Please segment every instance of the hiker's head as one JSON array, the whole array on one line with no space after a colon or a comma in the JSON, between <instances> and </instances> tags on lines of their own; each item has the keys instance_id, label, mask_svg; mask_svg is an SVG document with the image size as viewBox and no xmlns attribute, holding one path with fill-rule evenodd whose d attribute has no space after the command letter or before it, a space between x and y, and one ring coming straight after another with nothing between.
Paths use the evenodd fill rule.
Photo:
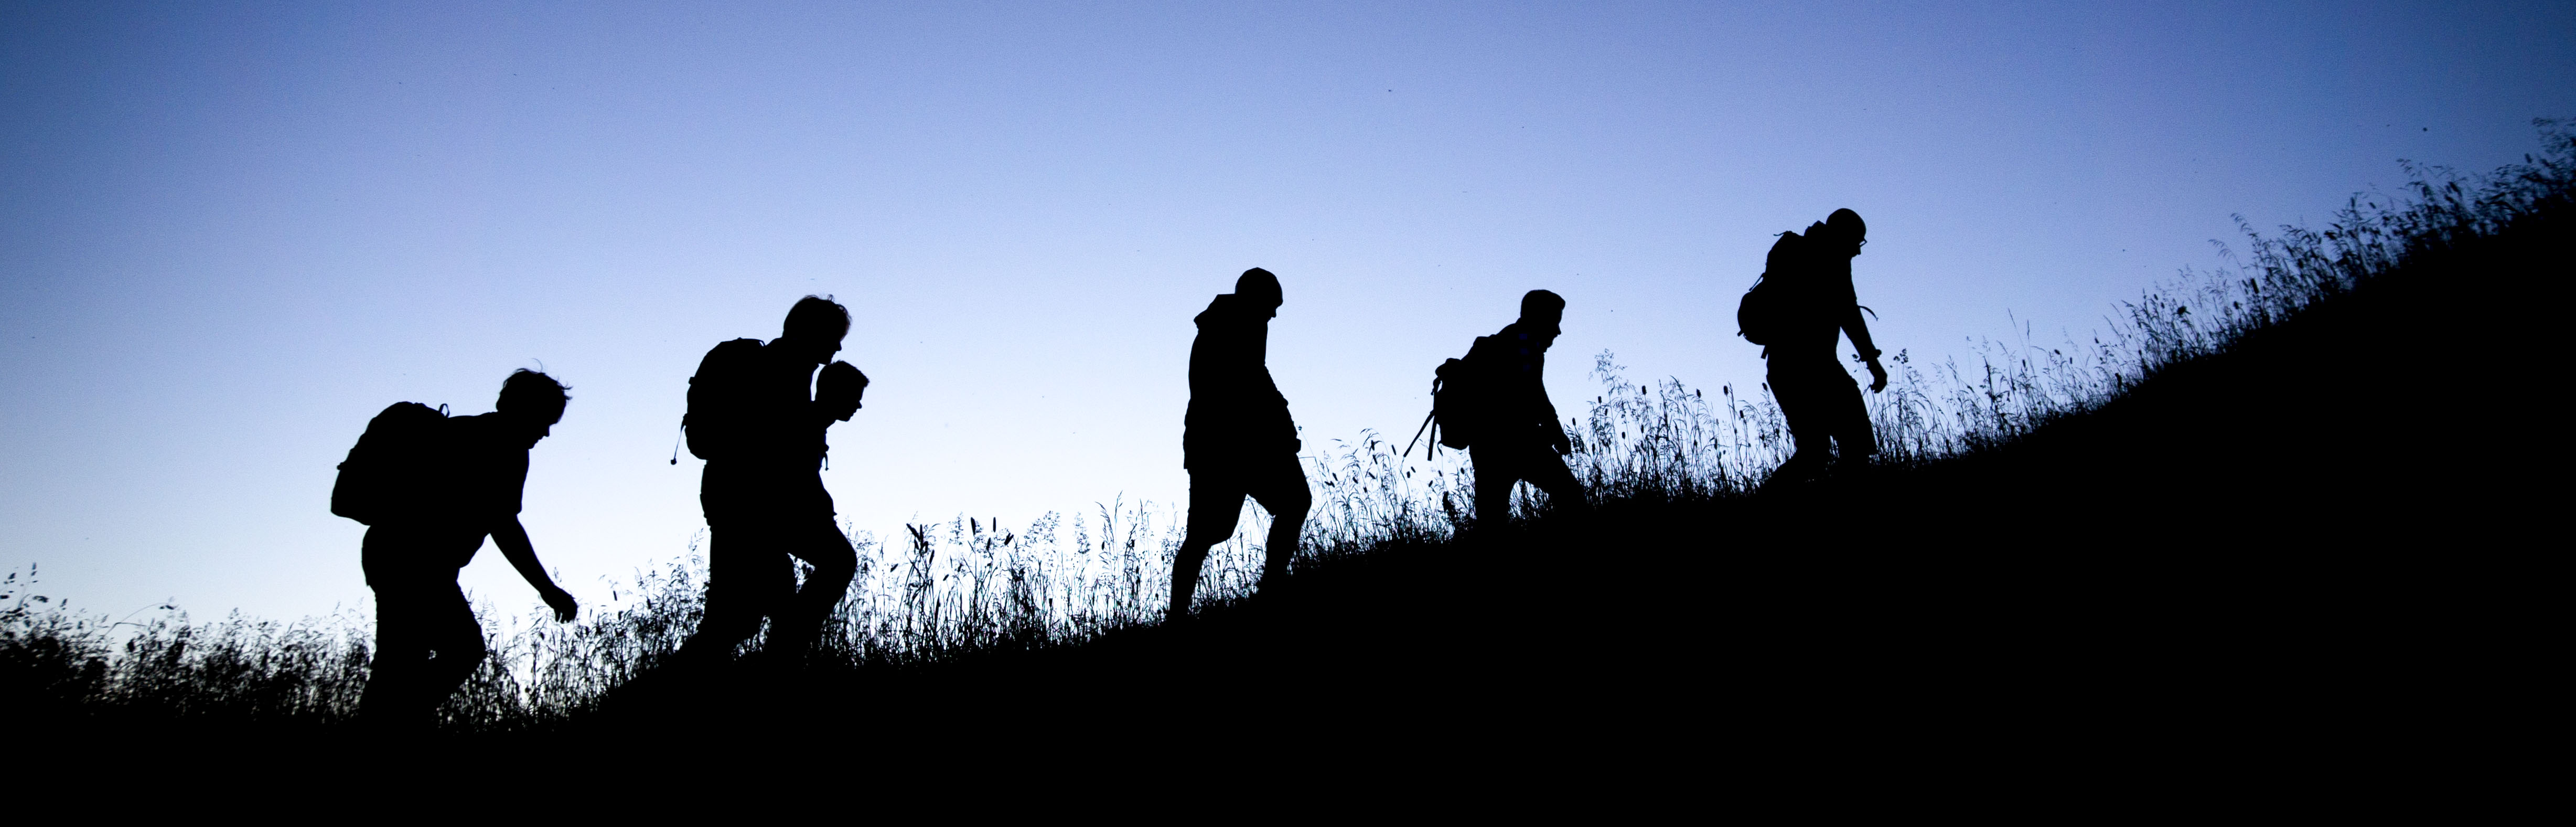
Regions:
<instances>
[{"instance_id":1,"label":"hiker's head","mask_svg":"<svg viewBox=\"0 0 2576 827\"><path fill-rule=\"evenodd\" d=\"M841 344L852 323L846 308L831 298L809 295L798 301L787 315L779 341L798 351L818 364L828 362L841 348Z\"/></svg>"},{"instance_id":2,"label":"hiker's head","mask_svg":"<svg viewBox=\"0 0 2576 827\"><path fill-rule=\"evenodd\" d=\"M846 362L835 361L821 369L817 382L815 401L817 407L835 420L846 421L861 407L861 398L868 380L858 369Z\"/></svg>"},{"instance_id":3,"label":"hiker's head","mask_svg":"<svg viewBox=\"0 0 2576 827\"><path fill-rule=\"evenodd\" d=\"M1856 211L1843 207L1830 214L1824 225L1826 238L1835 244L1835 250L1847 249L1846 255L1858 255L1866 242L1866 225Z\"/></svg>"},{"instance_id":4,"label":"hiker's head","mask_svg":"<svg viewBox=\"0 0 2576 827\"><path fill-rule=\"evenodd\" d=\"M529 444L550 434L551 426L559 422L569 401L568 388L545 373L520 368L508 376L494 407L504 418L524 424L529 431Z\"/></svg>"},{"instance_id":5,"label":"hiker's head","mask_svg":"<svg viewBox=\"0 0 2576 827\"><path fill-rule=\"evenodd\" d=\"M1274 310L1283 303L1282 288L1274 275L1265 269L1256 267L1245 271L1238 279L1234 293L1259 307Z\"/></svg>"},{"instance_id":6,"label":"hiker's head","mask_svg":"<svg viewBox=\"0 0 2576 827\"><path fill-rule=\"evenodd\" d=\"M1530 333L1544 335L1550 342L1560 331L1559 327L1566 302L1563 298L1551 291L1540 289L1526 293L1521 302L1519 323Z\"/></svg>"}]
</instances>

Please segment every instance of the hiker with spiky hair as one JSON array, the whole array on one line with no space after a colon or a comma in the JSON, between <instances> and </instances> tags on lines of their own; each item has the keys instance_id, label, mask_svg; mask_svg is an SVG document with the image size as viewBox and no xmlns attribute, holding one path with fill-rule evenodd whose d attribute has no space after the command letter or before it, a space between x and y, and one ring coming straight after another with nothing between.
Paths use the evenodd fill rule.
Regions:
<instances>
[{"instance_id":1,"label":"hiker with spiky hair","mask_svg":"<svg viewBox=\"0 0 2576 827\"><path fill-rule=\"evenodd\" d=\"M564 623L578 612L574 599L548 577L519 518L530 450L560 421L569 399L565 386L544 373L521 369L506 378L492 414L453 417L414 403L400 403L377 417L341 469L341 481L334 491L334 511L371 524L362 542L362 567L377 604L377 637L370 675L359 704L361 717L383 728L416 729L431 725L436 708L466 680L487 654L482 628L457 583L458 572L476 555L487 536Z\"/></svg>"},{"instance_id":2,"label":"hiker with spiky hair","mask_svg":"<svg viewBox=\"0 0 2576 827\"><path fill-rule=\"evenodd\" d=\"M1240 275L1233 293L1217 295L1194 321L1199 330L1191 351L1189 374L1191 399L1185 415L1184 464L1191 477L1187 536L1175 556L1169 617L1186 616L1209 549L1232 535L1247 495L1272 514L1261 583L1276 584L1295 552L1312 498L1296 452L1302 447L1286 403L1266 367L1266 328L1284 299L1275 275L1255 267Z\"/></svg>"},{"instance_id":3,"label":"hiker with spiky hair","mask_svg":"<svg viewBox=\"0 0 2576 827\"><path fill-rule=\"evenodd\" d=\"M1571 452L1571 443L1543 384L1544 355L1561 333L1560 325L1566 302L1558 294L1542 289L1527 292L1521 301L1519 318L1493 335L1479 338L1465 360L1472 374L1474 418L1463 438L1468 443L1475 487L1476 527L1500 526L1508 516L1513 487L1524 479L1547 494L1555 505L1584 508L1586 495L1562 458Z\"/></svg>"},{"instance_id":4,"label":"hiker with spiky hair","mask_svg":"<svg viewBox=\"0 0 2576 827\"><path fill-rule=\"evenodd\" d=\"M1784 231L1769 253L1764 276L1739 307L1738 318L1742 336L1765 347L1768 385L1792 434L1796 452L1770 477L1775 483L1810 480L1831 467L1838 474L1864 469L1876 449L1873 426L1855 380L1836 358L1836 340L1847 335L1872 377L1871 392L1883 392L1888 379L1856 298L1850 264L1866 244L1866 226L1856 211L1846 208L1833 211L1826 221L1811 224L1805 234Z\"/></svg>"},{"instance_id":5,"label":"hiker with spiky hair","mask_svg":"<svg viewBox=\"0 0 2576 827\"><path fill-rule=\"evenodd\" d=\"M701 502L709 527L707 596L700 626L680 649L684 661L704 662L726 658L770 620L764 651L786 664L801 662L855 575L856 552L835 521L834 503L819 477L830 423L847 420L858 409L867 378L848 363L833 361L851 325L848 309L827 297L807 296L790 308L780 337L765 344L750 338L721 343L707 354L691 384L684 428L691 453L708 460L702 473ZM795 571L798 559L812 567L800 589Z\"/></svg>"}]
</instances>

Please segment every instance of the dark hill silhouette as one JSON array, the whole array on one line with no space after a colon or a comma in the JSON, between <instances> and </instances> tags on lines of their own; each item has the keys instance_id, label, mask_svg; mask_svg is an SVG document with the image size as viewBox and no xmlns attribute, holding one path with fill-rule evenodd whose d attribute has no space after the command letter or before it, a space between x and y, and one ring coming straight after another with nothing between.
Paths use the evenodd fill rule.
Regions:
<instances>
[{"instance_id":1,"label":"dark hill silhouette","mask_svg":"<svg viewBox=\"0 0 2576 827\"><path fill-rule=\"evenodd\" d=\"M2408 264L2248 335L2223 351L2166 366L2106 404L1966 455L1765 494L1694 499L1610 499L1588 518L1543 519L1491 542L1403 543L1302 567L1279 588L1175 626L1123 630L1078 647L981 653L926 667L813 673L633 696L585 729L602 737L732 704L684 701L701 693L803 694L856 709L919 708L904 739L1008 738L1033 719L1091 721L1095 737L1145 737L1179 751L1284 739L1329 752L1361 743L1448 753L1587 755L1612 763L1775 748L1813 757L1859 742L1871 749L2149 750L2209 741L2384 749L2441 674L2472 682L2531 610L2496 601L2534 568L2495 543L2535 521L2537 494L2506 471L2537 455L2523 392L2501 368L2541 349L2537 324L2504 318L2503 306L2554 293L2566 236L2561 212L2524 218L2503 235L2418 255ZM729 720L696 720L694 732L734 732Z\"/></svg>"}]
</instances>

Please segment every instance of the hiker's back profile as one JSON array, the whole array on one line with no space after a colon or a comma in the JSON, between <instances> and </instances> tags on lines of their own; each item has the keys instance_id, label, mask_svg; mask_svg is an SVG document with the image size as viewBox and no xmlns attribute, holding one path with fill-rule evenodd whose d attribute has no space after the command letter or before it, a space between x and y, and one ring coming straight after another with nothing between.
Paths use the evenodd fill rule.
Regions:
<instances>
[{"instance_id":1,"label":"hiker's back profile","mask_svg":"<svg viewBox=\"0 0 2576 827\"><path fill-rule=\"evenodd\" d=\"M1301 444L1284 399L1266 368L1266 326L1284 299L1275 275L1255 267L1240 275L1233 293L1217 295L1194 321L1199 331L1193 343L1189 368L1191 399L1184 418L1184 464L1192 479L1187 534L1175 557L1169 616L1185 616L1210 547L1231 537L1247 495L1271 512L1262 583L1275 584L1284 574L1296 550L1311 497L1297 454Z\"/></svg>"},{"instance_id":2,"label":"hiker's back profile","mask_svg":"<svg viewBox=\"0 0 2576 827\"><path fill-rule=\"evenodd\" d=\"M734 339L717 345L707 353L690 385L684 429L691 452L704 460L700 499L708 525L708 589L701 624L681 649L684 661L703 662L725 658L770 620L766 651L789 663L802 659L855 574L856 552L835 523L834 503L819 477L830 423L847 420L858 407L867 379L848 363L832 361L851 325L847 309L826 297L808 296L793 305L776 340ZM813 567L800 590L796 577L797 559Z\"/></svg>"},{"instance_id":3,"label":"hiker's back profile","mask_svg":"<svg viewBox=\"0 0 2576 827\"><path fill-rule=\"evenodd\" d=\"M1572 447L1543 384L1544 355L1559 335L1565 300L1549 290L1532 290L1522 298L1519 318L1491 336L1477 338L1465 357L1443 366L1435 396L1435 414L1446 445L1467 447L1474 473L1475 527L1480 531L1501 526L1508 520L1512 490L1524 479L1547 494L1552 505L1584 508L1585 494L1563 460Z\"/></svg>"},{"instance_id":4,"label":"hiker's back profile","mask_svg":"<svg viewBox=\"0 0 2576 827\"><path fill-rule=\"evenodd\" d=\"M1792 433L1796 453L1771 476L1776 483L1811 479L1830 466L1840 473L1864 468L1876 449L1872 424L1855 380L1836 358L1836 342L1847 334L1873 378L1871 392L1883 391L1888 379L1868 330L1852 282L1851 261L1866 243L1866 226L1855 211L1839 208L1824 221L1812 224L1805 233L1783 232L1767 257L1765 273L1737 308L1741 335L1764 348L1769 386Z\"/></svg>"},{"instance_id":5,"label":"hiker's back profile","mask_svg":"<svg viewBox=\"0 0 2576 827\"><path fill-rule=\"evenodd\" d=\"M572 597L548 578L518 517L531 448L559 422L569 398L561 384L543 373L521 370L507 377L493 413L454 417L415 403L398 403L376 417L340 469L332 511L370 525L362 543L362 567L377 604L377 641L369 679L361 700L361 716L378 727L421 729L433 723L436 708L479 666L486 653L482 630L457 583L458 571L475 556L487 535L564 623L578 610Z\"/></svg>"}]
</instances>

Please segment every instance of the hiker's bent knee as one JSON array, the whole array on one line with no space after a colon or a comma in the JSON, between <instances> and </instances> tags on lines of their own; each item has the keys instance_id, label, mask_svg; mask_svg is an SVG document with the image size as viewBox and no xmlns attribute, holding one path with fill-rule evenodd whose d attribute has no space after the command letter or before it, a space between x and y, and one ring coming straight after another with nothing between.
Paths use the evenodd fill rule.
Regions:
<instances>
[{"instance_id":1,"label":"hiker's bent knee","mask_svg":"<svg viewBox=\"0 0 2576 827\"><path fill-rule=\"evenodd\" d=\"M1291 491L1282 491L1260 501L1265 510L1270 511L1274 519L1284 519L1301 522L1312 507L1312 495L1302 488Z\"/></svg>"}]
</instances>

